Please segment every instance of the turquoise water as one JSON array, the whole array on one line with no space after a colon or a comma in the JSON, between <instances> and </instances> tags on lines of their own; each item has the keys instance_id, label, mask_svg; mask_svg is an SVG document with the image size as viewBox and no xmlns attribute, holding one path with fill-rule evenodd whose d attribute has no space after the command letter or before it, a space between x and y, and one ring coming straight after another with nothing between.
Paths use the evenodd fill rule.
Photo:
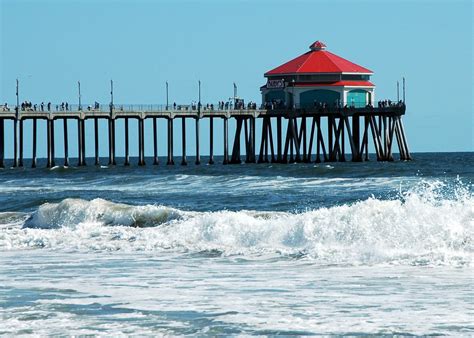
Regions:
<instances>
[{"instance_id":1,"label":"turquoise water","mask_svg":"<svg viewBox=\"0 0 474 338\"><path fill-rule=\"evenodd\" d=\"M472 263L474 247L473 153L442 153L438 154L414 154L415 161L384 163L261 164L181 166L103 167L36 169L0 169L0 334L271 334L467 334L473 334L473 276Z\"/></svg>"}]
</instances>

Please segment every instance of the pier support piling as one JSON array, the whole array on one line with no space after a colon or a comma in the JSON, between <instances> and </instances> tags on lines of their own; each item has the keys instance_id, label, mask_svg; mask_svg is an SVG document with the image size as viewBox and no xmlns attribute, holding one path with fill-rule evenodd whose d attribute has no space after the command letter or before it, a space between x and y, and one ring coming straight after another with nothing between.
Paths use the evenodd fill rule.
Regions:
<instances>
[{"instance_id":1,"label":"pier support piling","mask_svg":"<svg viewBox=\"0 0 474 338\"><path fill-rule=\"evenodd\" d=\"M128 166L130 165L129 152L129 118L125 118L124 121L125 145L124 144L125 149L124 160L124 166Z\"/></svg>"},{"instance_id":2,"label":"pier support piling","mask_svg":"<svg viewBox=\"0 0 474 338\"><path fill-rule=\"evenodd\" d=\"M138 137L139 155L138 164L139 166L143 166L145 165L144 152L144 119L140 118L138 120Z\"/></svg>"},{"instance_id":3,"label":"pier support piling","mask_svg":"<svg viewBox=\"0 0 474 338\"><path fill-rule=\"evenodd\" d=\"M195 131L196 139L196 157L195 164L198 165L200 164L200 130L199 125L200 121L200 117L198 116L195 121L196 127L196 133Z\"/></svg>"},{"instance_id":4,"label":"pier support piling","mask_svg":"<svg viewBox=\"0 0 474 338\"><path fill-rule=\"evenodd\" d=\"M186 152L186 118L184 117L182 117L182 158L181 165L187 165Z\"/></svg>"},{"instance_id":5,"label":"pier support piling","mask_svg":"<svg viewBox=\"0 0 474 338\"><path fill-rule=\"evenodd\" d=\"M255 117L253 116L251 117L250 118L250 142L249 140L250 148L250 155L249 162L251 163L255 163L256 161L255 147L256 139L255 140L256 134L256 130Z\"/></svg>"},{"instance_id":6,"label":"pier support piling","mask_svg":"<svg viewBox=\"0 0 474 338\"><path fill-rule=\"evenodd\" d=\"M98 126L99 121L98 118L94 118L94 143L95 165L98 166L100 165L99 148L99 124Z\"/></svg>"},{"instance_id":7,"label":"pier support piling","mask_svg":"<svg viewBox=\"0 0 474 338\"><path fill-rule=\"evenodd\" d=\"M77 122L77 127L78 145L78 166L82 166L82 134L81 130L82 126L80 119L78 119Z\"/></svg>"},{"instance_id":8,"label":"pier support piling","mask_svg":"<svg viewBox=\"0 0 474 338\"><path fill-rule=\"evenodd\" d=\"M232 153L230 164L240 164L241 160L240 155L241 155L240 148L240 139L242 128L243 123L243 119L240 117L236 117L236 130L234 138Z\"/></svg>"},{"instance_id":9,"label":"pier support piling","mask_svg":"<svg viewBox=\"0 0 474 338\"><path fill-rule=\"evenodd\" d=\"M68 122L66 118L64 118L63 121L63 134L64 152L64 166L67 167L69 166L68 144L68 126L67 122Z\"/></svg>"},{"instance_id":10,"label":"pier support piling","mask_svg":"<svg viewBox=\"0 0 474 338\"><path fill-rule=\"evenodd\" d=\"M225 117L223 119L224 129L224 149L223 164L227 164L229 163L228 152L228 119L229 118Z\"/></svg>"},{"instance_id":11,"label":"pier support piling","mask_svg":"<svg viewBox=\"0 0 474 338\"><path fill-rule=\"evenodd\" d=\"M14 138L13 142L14 146L13 163L13 167L17 167L18 165L18 159L17 155L18 147L18 137L17 133L18 131L18 118L15 118L13 122L14 126L13 138ZM17 108L17 112L16 116L18 117L18 106Z\"/></svg>"},{"instance_id":12,"label":"pier support piling","mask_svg":"<svg viewBox=\"0 0 474 338\"><path fill-rule=\"evenodd\" d=\"M277 161L278 163L282 163L282 121L282 117L277 117Z\"/></svg>"},{"instance_id":13,"label":"pier support piling","mask_svg":"<svg viewBox=\"0 0 474 338\"><path fill-rule=\"evenodd\" d=\"M55 132L54 119L52 119L50 120L51 126L51 166L54 167L55 165Z\"/></svg>"},{"instance_id":14,"label":"pier support piling","mask_svg":"<svg viewBox=\"0 0 474 338\"><path fill-rule=\"evenodd\" d=\"M32 138L32 168L36 168L37 164L37 120L35 117L32 122L33 133Z\"/></svg>"},{"instance_id":15,"label":"pier support piling","mask_svg":"<svg viewBox=\"0 0 474 338\"><path fill-rule=\"evenodd\" d=\"M5 145L5 141L4 134L5 136L4 129L4 119L0 118L0 168L4 168L4 163Z\"/></svg>"},{"instance_id":16,"label":"pier support piling","mask_svg":"<svg viewBox=\"0 0 474 338\"><path fill-rule=\"evenodd\" d=\"M249 128L249 124L248 119L245 119L244 122L244 134L245 144L246 154L245 163L250 163L250 147Z\"/></svg>"},{"instance_id":17,"label":"pier support piling","mask_svg":"<svg viewBox=\"0 0 474 338\"><path fill-rule=\"evenodd\" d=\"M19 167L23 167L23 148L24 148L23 144L24 140L23 131L23 121L21 118L19 121L19 161L18 165Z\"/></svg>"},{"instance_id":18,"label":"pier support piling","mask_svg":"<svg viewBox=\"0 0 474 338\"><path fill-rule=\"evenodd\" d=\"M113 133L114 121L111 117L108 120L108 129L109 149L109 160L108 165L113 165L115 164L114 147L114 140L115 138Z\"/></svg>"},{"instance_id":19,"label":"pier support piling","mask_svg":"<svg viewBox=\"0 0 474 338\"><path fill-rule=\"evenodd\" d=\"M173 120L172 118L168 118L167 122L168 124L168 129L167 133L168 139L168 148L167 165L174 165L173 152Z\"/></svg>"},{"instance_id":20,"label":"pier support piling","mask_svg":"<svg viewBox=\"0 0 474 338\"><path fill-rule=\"evenodd\" d=\"M214 143L214 137L213 118L212 115L209 119L210 127L210 131L209 138L210 136L209 143L209 163L210 165L214 164L214 157L213 153Z\"/></svg>"},{"instance_id":21,"label":"pier support piling","mask_svg":"<svg viewBox=\"0 0 474 338\"><path fill-rule=\"evenodd\" d=\"M155 117L153 117L153 142L154 154L153 165L157 165L159 164L158 153L158 141L157 136L158 138L157 129L157 118Z\"/></svg>"},{"instance_id":22,"label":"pier support piling","mask_svg":"<svg viewBox=\"0 0 474 338\"><path fill-rule=\"evenodd\" d=\"M47 121L47 168L51 168L52 166L52 140L51 121L49 118Z\"/></svg>"},{"instance_id":23,"label":"pier support piling","mask_svg":"<svg viewBox=\"0 0 474 338\"><path fill-rule=\"evenodd\" d=\"M353 150L352 161L354 162L358 162L362 161L362 158L360 150L359 152L360 146L360 117L357 115L353 115L352 118L352 143L351 147L353 146L356 151L355 154ZM346 121L346 124L348 124L348 121Z\"/></svg>"},{"instance_id":24,"label":"pier support piling","mask_svg":"<svg viewBox=\"0 0 474 338\"><path fill-rule=\"evenodd\" d=\"M82 166L86 166L86 147L85 128L85 119L81 119L81 131L82 137L81 135L82 142L81 147L82 145L82 149L81 154L82 155L81 164Z\"/></svg>"}]
</instances>

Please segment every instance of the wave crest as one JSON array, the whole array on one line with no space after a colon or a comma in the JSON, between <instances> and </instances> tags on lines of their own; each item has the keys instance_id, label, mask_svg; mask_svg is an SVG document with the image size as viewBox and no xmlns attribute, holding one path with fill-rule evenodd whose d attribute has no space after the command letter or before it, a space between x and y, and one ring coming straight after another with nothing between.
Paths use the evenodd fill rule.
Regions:
<instances>
[{"instance_id":1,"label":"wave crest","mask_svg":"<svg viewBox=\"0 0 474 338\"><path fill-rule=\"evenodd\" d=\"M373 197L356 203L307 211L300 213L247 211L190 212L156 205L136 206L115 203L101 199L90 200L67 199L57 203L44 204L24 223L22 228L0 228L0 248L48 247L53 249L86 250L176 251L195 254L208 253L223 255L276 255L291 258L311 258L323 264L440 264L471 265L474 251L474 199L467 189L456 189L456 193L448 198L439 193L443 188L433 183L402 194L398 200L381 200Z\"/></svg>"},{"instance_id":2,"label":"wave crest","mask_svg":"<svg viewBox=\"0 0 474 338\"><path fill-rule=\"evenodd\" d=\"M58 203L48 203L41 205L37 211L25 222L24 227L29 228L54 229L65 227L73 228L83 223L95 223L108 226L113 225L117 225L139 227L146 227L155 226L167 222L180 216L180 212L175 209L165 207L145 205L146 206L135 206L107 201L99 198L90 201L79 199L66 199Z\"/></svg>"}]
</instances>

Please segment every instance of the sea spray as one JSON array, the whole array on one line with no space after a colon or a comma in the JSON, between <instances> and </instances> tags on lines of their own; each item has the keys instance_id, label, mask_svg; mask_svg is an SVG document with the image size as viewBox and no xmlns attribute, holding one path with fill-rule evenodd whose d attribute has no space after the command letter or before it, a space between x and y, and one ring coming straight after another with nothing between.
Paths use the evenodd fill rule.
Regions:
<instances>
[{"instance_id":1,"label":"sea spray","mask_svg":"<svg viewBox=\"0 0 474 338\"><path fill-rule=\"evenodd\" d=\"M195 212L154 205L136 206L116 203L101 199L90 200L66 199L58 203L48 203L41 206L22 224L22 228L4 229L0 232L0 248L20 248L43 247L60 250L106 250L153 251L174 250L178 252L218 252L222 255L276 255L284 257L305 257L323 264L377 264L381 263L402 264L470 264L473 258L474 246L474 200L470 191L461 184L447 195L443 184L422 182L417 187L402 193L398 199L382 200L374 197L354 203L296 213L284 212L268 212L245 210L237 211Z\"/></svg>"}]
</instances>

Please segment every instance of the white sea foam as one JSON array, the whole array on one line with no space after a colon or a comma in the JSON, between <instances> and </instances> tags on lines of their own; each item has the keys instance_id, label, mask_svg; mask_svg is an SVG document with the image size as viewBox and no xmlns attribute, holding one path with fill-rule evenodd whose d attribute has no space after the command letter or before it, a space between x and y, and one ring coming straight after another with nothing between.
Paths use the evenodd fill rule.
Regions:
<instances>
[{"instance_id":1,"label":"white sea foam","mask_svg":"<svg viewBox=\"0 0 474 338\"><path fill-rule=\"evenodd\" d=\"M290 257L306 257L319 261L323 264L375 264L380 263L403 264L471 264L474 252L474 200L468 189L457 186L447 199L441 182L432 182L405 193L395 200L383 200L372 198L351 204L313 210L300 213L247 211L191 212L155 205L135 206L115 203L101 199L90 200L66 199L58 203L45 203L25 221L25 217L21 218L21 227L0 227L0 248L8 249L44 247L62 250L112 250L151 251L174 250L184 252L216 252L223 255L260 255L275 254ZM0 217L0 222L10 222L11 217Z\"/></svg>"}]
</instances>

